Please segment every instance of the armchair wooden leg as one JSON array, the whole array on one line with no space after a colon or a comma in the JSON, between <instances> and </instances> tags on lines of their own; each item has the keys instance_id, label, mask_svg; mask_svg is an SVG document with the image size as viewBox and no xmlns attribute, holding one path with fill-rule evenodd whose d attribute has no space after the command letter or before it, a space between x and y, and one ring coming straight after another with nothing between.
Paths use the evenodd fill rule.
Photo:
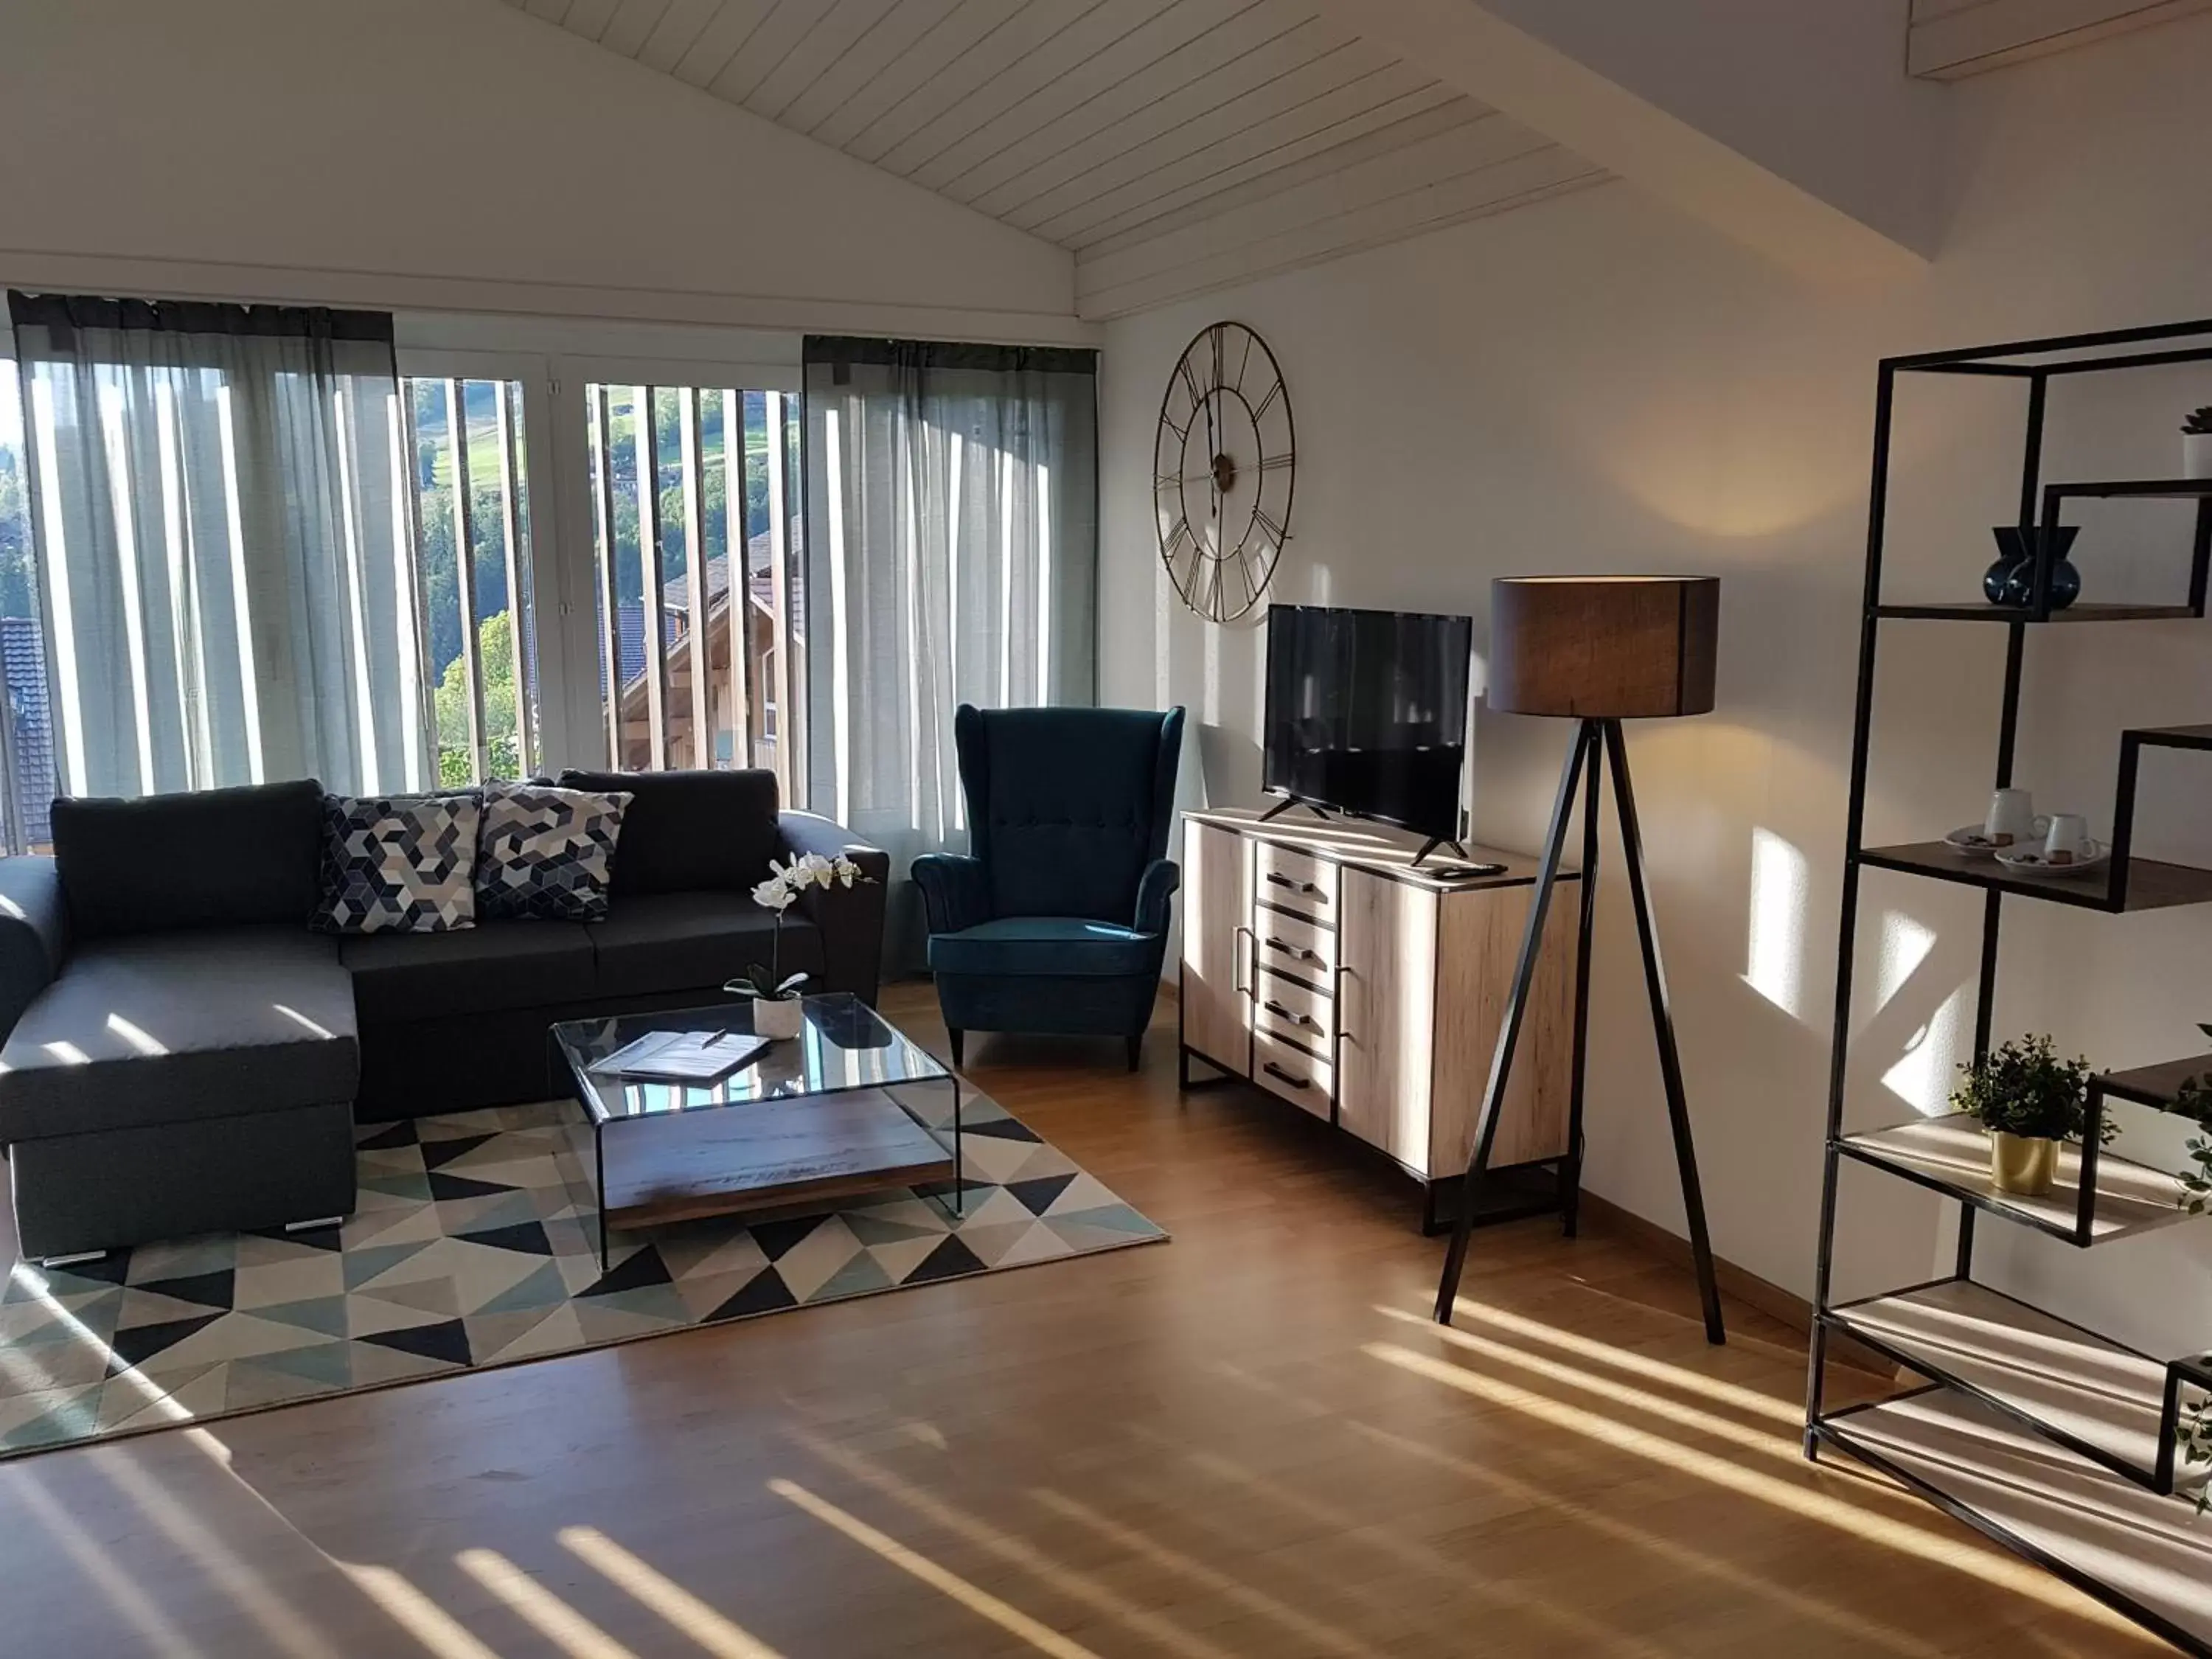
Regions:
<instances>
[{"instance_id":1,"label":"armchair wooden leg","mask_svg":"<svg viewBox=\"0 0 2212 1659\"><path fill-rule=\"evenodd\" d=\"M957 1069L964 1065L964 1030L948 1027L948 1035L953 1066Z\"/></svg>"},{"instance_id":2,"label":"armchair wooden leg","mask_svg":"<svg viewBox=\"0 0 2212 1659\"><path fill-rule=\"evenodd\" d=\"M1140 1069L1141 1055L1142 1033L1129 1035L1125 1040L1127 1048L1127 1068L1129 1072L1135 1073Z\"/></svg>"}]
</instances>

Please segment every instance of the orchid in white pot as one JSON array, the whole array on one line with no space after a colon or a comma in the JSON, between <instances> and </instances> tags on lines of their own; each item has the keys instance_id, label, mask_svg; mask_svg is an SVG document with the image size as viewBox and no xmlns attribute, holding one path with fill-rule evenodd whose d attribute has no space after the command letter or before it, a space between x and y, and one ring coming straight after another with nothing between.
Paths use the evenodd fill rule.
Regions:
<instances>
[{"instance_id":1,"label":"orchid in white pot","mask_svg":"<svg viewBox=\"0 0 2212 1659\"><path fill-rule=\"evenodd\" d=\"M809 888L849 888L871 880L851 858L841 854L832 858L808 852L781 866L771 861L769 876L753 888L750 896L775 915L769 963L750 965L743 975L725 983L724 992L754 1000L754 1027L758 1035L772 1038L796 1037L803 1023L799 988L809 977L804 971L785 975L781 971L781 936L784 914Z\"/></svg>"}]
</instances>

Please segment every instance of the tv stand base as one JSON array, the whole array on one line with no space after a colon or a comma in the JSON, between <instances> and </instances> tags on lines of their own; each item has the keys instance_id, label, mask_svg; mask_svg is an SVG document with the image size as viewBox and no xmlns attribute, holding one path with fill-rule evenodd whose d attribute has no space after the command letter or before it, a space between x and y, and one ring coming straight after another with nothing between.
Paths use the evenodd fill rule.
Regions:
<instances>
[{"instance_id":1,"label":"tv stand base","mask_svg":"<svg viewBox=\"0 0 2212 1659\"><path fill-rule=\"evenodd\" d=\"M1443 837L1430 837L1424 843L1413 860L1411 867L1419 868L1431 853L1440 846L1448 847L1464 863L1469 857L1459 839L1449 839Z\"/></svg>"},{"instance_id":2,"label":"tv stand base","mask_svg":"<svg viewBox=\"0 0 2212 1659\"><path fill-rule=\"evenodd\" d=\"M1265 823L1296 807L1302 806L1326 822L1330 816L1327 811L1315 803L1300 797L1292 795L1285 797L1262 813L1257 822Z\"/></svg>"}]
</instances>

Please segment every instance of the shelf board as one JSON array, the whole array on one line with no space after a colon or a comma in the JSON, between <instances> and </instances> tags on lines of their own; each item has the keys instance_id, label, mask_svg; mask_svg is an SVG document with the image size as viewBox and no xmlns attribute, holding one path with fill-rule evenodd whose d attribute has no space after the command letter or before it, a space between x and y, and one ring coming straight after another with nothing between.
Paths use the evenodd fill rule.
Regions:
<instances>
[{"instance_id":1,"label":"shelf board","mask_svg":"<svg viewBox=\"0 0 2212 1659\"><path fill-rule=\"evenodd\" d=\"M1832 1324L1911 1369L2026 1420L2040 1432L2152 1489L2163 1442L2166 1364L1968 1279L1954 1279L1838 1308L1828 1316Z\"/></svg>"},{"instance_id":2,"label":"shelf board","mask_svg":"<svg viewBox=\"0 0 2212 1659\"><path fill-rule=\"evenodd\" d=\"M2108 1096L2170 1111L2184 1084L2192 1078L2212 1073L2212 1053L2102 1074L2097 1080Z\"/></svg>"},{"instance_id":3,"label":"shelf board","mask_svg":"<svg viewBox=\"0 0 2212 1659\"><path fill-rule=\"evenodd\" d=\"M2212 1526L2198 1523L2191 1500L2155 1496L2049 1443L1974 1401L1939 1390L1832 1414L1818 1425L1821 1437L1863 1462L1900 1480L1958 1518L2050 1570L2194 1656L2212 1656Z\"/></svg>"},{"instance_id":4,"label":"shelf board","mask_svg":"<svg viewBox=\"0 0 2212 1659\"><path fill-rule=\"evenodd\" d=\"M2212 479L2093 480L2056 483L2045 486L2046 495L2070 498L2113 499L2118 498L2202 500L2212 497Z\"/></svg>"},{"instance_id":5,"label":"shelf board","mask_svg":"<svg viewBox=\"0 0 2212 1659\"><path fill-rule=\"evenodd\" d=\"M1838 1149L1853 1158L2027 1226L2082 1246L2102 1243L2191 1219L2179 1202L2183 1190L2178 1177L2106 1152L2100 1156L2097 1188L2087 1239L2079 1237L2081 1148L2070 1146L2061 1148L2057 1182L2050 1194L2026 1197L1999 1192L1990 1178L1988 1138L1978 1124L1961 1114L1952 1114L1844 1137Z\"/></svg>"},{"instance_id":6,"label":"shelf board","mask_svg":"<svg viewBox=\"0 0 2212 1659\"><path fill-rule=\"evenodd\" d=\"M2212 902L2212 871L2141 858L2128 860L2125 905L2112 902L2113 865L2110 862L2078 873L2033 875L2009 872L1993 859L1963 854L1941 841L1861 849L1858 857L1863 864L2032 898L2109 912L2148 910Z\"/></svg>"},{"instance_id":7,"label":"shelf board","mask_svg":"<svg viewBox=\"0 0 2212 1659\"><path fill-rule=\"evenodd\" d=\"M1885 604L1876 606L1875 614L1882 618L1995 623L2021 622L2041 626L2032 610L2023 607L1994 605L1984 602L1947 604ZM2188 605L2141 605L2079 601L2064 610L2056 611L2042 622L2051 624L2166 620L2194 620L2198 613Z\"/></svg>"}]
</instances>

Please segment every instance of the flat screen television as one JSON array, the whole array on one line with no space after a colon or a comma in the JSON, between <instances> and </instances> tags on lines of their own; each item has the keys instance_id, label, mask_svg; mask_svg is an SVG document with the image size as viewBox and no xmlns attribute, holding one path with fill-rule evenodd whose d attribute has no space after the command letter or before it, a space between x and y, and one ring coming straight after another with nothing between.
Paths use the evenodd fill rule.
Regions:
<instances>
[{"instance_id":1,"label":"flat screen television","mask_svg":"<svg viewBox=\"0 0 2212 1659\"><path fill-rule=\"evenodd\" d=\"M1465 750L1473 622L1467 617L1277 605L1269 610L1262 787L1271 794L1400 826L1437 842L1458 838L1461 775Z\"/></svg>"}]
</instances>

